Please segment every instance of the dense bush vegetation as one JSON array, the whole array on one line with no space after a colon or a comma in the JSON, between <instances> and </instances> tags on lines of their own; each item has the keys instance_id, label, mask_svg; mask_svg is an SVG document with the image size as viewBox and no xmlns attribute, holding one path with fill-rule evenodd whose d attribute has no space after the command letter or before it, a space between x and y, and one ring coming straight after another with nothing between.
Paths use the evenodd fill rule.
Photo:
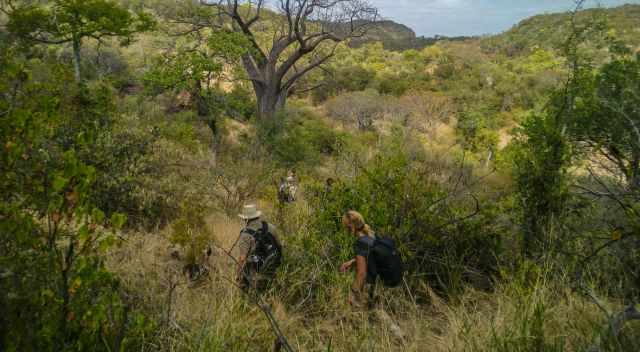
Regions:
<instances>
[{"instance_id":1,"label":"dense bush vegetation","mask_svg":"<svg viewBox=\"0 0 640 352\"><path fill-rule=\"evenodd\" d=\"M287 108L269 120L259 114L257 99L239 62L255 52L255 42L270 43L267 25L255 36L225 30L193 31L178 20L186 13L210 24L212 8L193 3L183 8L170 1L91 1L94 11L77 1L57 1L51 4L13 8L1 1L0 30L0 150L0 351L96 351L271 350L275 331L298 351L362 350L383 351L632 351L640 348L637 305L640 300L640 114L640 59L632 33L638 6L583 12L572 28L566 15L535 16L500 36L438 41L432 45L394 52L379 42L336 46L333 58L320 69L309 72L289 91ZM377 287L377 308L364 311L348 306L350 275L339 273L339 264L353 257L353 236L345 231L340 217L349 209L359 210L376 233L395 239L407 270L400 288ZM236 217L246 203L256 203L276 229L284 247L285 260L274 282L261 294L238 290L236 250L241 223ZM50 22L50 12L67 9L97 21L102 31L67 35L64 24ZM298 200L289 203L278 200L278 183L295 170ZM105 31L119 23L123 31ZM63 46L76 40L77 48Z\"/></svg>"},{"instance_id":2,"label":"dense bush vegetation","mask_svg":"<svg viewBox=\"0 0 640 352\"><path fill-rule=\"evenodd\" d=\"M104 177L100 156L95 153L103 146L99 141L108 125L105 116L111 97L100 84L91 87L75 85L68 70L45 56L45 61L28 60L6 45L1 53L3 92L14 92L2 95L2 180L1 230L2 234L2 303L4 307L2 345L9 350L82 350L88 348L106 350L136 348L142 335L149 326L137 309L132 307L126 292L120 287L117 279L105 269L103 255L117 240L114 231L123 226L127 216L118 212L118 199L110 198L114 205L108 215L98 207L111 195ZM130 160L118 154L109 155L117 164L127 166ZM120 181L117 187L127 187L126 182Z\"/></svg>"}]
</instances>

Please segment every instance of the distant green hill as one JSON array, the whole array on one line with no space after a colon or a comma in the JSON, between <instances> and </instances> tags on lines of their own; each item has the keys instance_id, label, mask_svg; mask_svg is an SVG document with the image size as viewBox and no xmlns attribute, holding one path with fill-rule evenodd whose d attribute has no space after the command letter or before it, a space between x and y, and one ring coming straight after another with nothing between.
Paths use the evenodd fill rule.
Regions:
<instances>
[{"instance_id":1,"label":"distant green hill","mask_svg":"<svg viewBox=\"0 0 640 352\"><path fill-rule=\"evenodd\" d=\"M555 48L561 46L566 39L569 32L570 13L555 13L538 15L525 19L506 32L496 35L487 37L482 40L483 46L490 51L499 52L512 56L528 52L532 48L536 46L540 47ZM378 23L368 31L366 36L351 41L351 46L356 48L368 43L381 42L386 50L401 51L411 49L420 49L442 40L455 41L474 39L476 37L448 37L444 36L426 37L418 37L412 29L405 25L389 20L385 20ZM629 4L613 8L588 9L581 11L578 17L578 23L585 23L594 19L605 20L614 31L617 37L633 47L640 47L640 5Z\"/></svg>"},{"instance_id":2,"label":"distant green hill","mask_svg":"<svg viewBox=\"0 0 640 352\"><path fill-rule=\"evenodd\" d=\"M411 49L420 49L433 44L440 40L448 40L453 41L470 39L470 37L450 37L440 36L430 37L416 36L415 32L407 26L390 20L385 20L377 23L369 29L366 35L361 38L356 38L351 41L351 46L356 48L368 43L381 42L386 50L401 51Z\"/></svg>"},{"instance_id":3,"label":"distant green hill","mask_svg":"<svg viewBox=\"0 0 640 352\"><path fill-rule=\"evenodd\" d=\"M391 21L381 21L371 28L368 31L366 35L360 38L356 38L351 41L351 46L355 47L359 47L365 44L375 42L382 42L385 48L389 50L405 50L413 47L417 38L415 32L410 28L408 26Z\"/></svg>"},{"instance_id":4,"label":"distant green hill","mask_svg":"<svg viewBox=\"0 0 640 352\"><path fill-rule=\"evenodd\" d=\"M487 49L512 56L527 52L533 47L558 48L565 42L570 30L570 13L557 13L539 15L523 20L511 29L499 35L488 37L483 40L483 46ZM635 48L640 47L640 5L633 5L629 4L614 8L604 8L582 10L577 17L577 24L581 25L594 20L604 20L613 30L613 34L627 44Z\"/></svg>"}]
</instances>

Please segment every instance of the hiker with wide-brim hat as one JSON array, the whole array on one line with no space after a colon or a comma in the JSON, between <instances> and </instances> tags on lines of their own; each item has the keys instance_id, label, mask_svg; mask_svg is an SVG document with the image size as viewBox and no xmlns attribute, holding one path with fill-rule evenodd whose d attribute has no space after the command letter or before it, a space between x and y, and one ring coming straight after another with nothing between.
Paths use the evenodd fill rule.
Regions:
<instances>
[{"instance_id":1,"label":"hiker with wide-brim hat","mask_svg":"<svg viewBox=\"0 0 640 352\"><path fill-rule=\"evenodd\" d=\"M238 281L243 289L263 289L275 275L276 268L281 264L282 256L282 248L277 236L275 227L262 219L262 213L255 204L245 205L242 212L239 216L245 223L243 228L240 233L238 244L239 249L238 262Z\"/></svg>"}]
</instances>

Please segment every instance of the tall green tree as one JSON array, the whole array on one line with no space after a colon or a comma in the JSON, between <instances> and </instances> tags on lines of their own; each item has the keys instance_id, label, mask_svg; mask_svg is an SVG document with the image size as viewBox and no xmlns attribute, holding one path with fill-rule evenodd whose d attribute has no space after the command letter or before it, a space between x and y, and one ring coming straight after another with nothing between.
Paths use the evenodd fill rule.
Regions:
<instances>
[{"instance_id":1,"label":"tall green tree","mask_svg":"<svg viewBox=\"0 0 640 352\"><path fill-rule=\"evenodd\" d=\"M150 30L154 25L154 21L151 16L142 12L135 14L113 1L107 0L57 0L42 4L24 1L18 1L8 0L2 10L9 16L7 27L10 32L30 43L51 44L71 44L73 51L73 60L75 77L78 82L82 81L81 68L81 49L84 40L91 39L102 41L108 38L118 38L121 45L126 45L131 42L135 33Z\"/></svg>"},{"instance_id":2,"label":"tall green tree","mask_svg":"<svg viewBox=\"0 0 640 352\"><path fill-rule=\"evenodd\" d=\"M538 114L531 114L523 125L516 143L517 149L514 161L514 175L516 180L519 203L521 211L522 237L523 241L522 248L525 257L533 257L546 252L551 248L551 230L561 215L568 196L567 170L570 165L571 151L569 143L562 126L561 113L552 111L546 111Z\"/></svg>"},{"instance_id":3,"label":"tall green tree","mask_svg":"<svg viewBox=\"0 0 640 352\"><path fill-rule=\"evenodd\" d=\"M568 122L568 134L580 148L581 155L585 157L585 168L589 175L575 185L585 200L606 205L607 210L599 221L602 223L600 233L613 230L611 237L605 241L600 240L584 263L609 260L613 263L608 268L608 280L614 276L619 278L622 283L618 288L630 302L637 302L640 298L640 269L637 264L640 259L640 245L638 231L640 227L640 112L640 57L623 48L613 48L609 51L614 53L610 62L598 69L594 69L581 78L581 89L576 99L575 113Z\"/></svg>"},{"instance_id":4,"label":"tall green tree","mask_svg":"<svg viewBox=\"0 0 640 352\"><path fill-rule=\"evenodd\" d=\"M640 109L640 60L638 56L627 53L619 56L605 65L598 71L584 76L581 84L582 88L576 107L576 112L570 122L569 131L574 139L582 143L590 153L598 155L608 162L621 177L627 186L623 187L630 191L640 191Z\"/></svg>"},{"instance_id":5,"label":"tall green tree","mask_svg":"<svg viewBox=\"0 0 640 352\"><path fill-rule=\"evenodd\" d=\"M579 23L577 16L585 1L576 1L576 6L567 24L571 29L562 49L566 62L566 82L553 91L544 109L529 116L523 125L516 143L517 150L514 165L518 199L520 203L523 240L523 250L525 257L537 257L557 248L561 240L555 232L563 222L570 195L571 176L569 170L576 158L575 141L569 131L571 123L580 113L577 108L581 104L585 90L585 82L589 82L592 75L594 58L592 53L585 52L585 43L601 37L606 28L601 21L593 20L586 23Z\"/></svg>"},{"instance_id":6,"label":"tall green tree","mask_svg":"<svg viewBox=\"0 0 640 352\"><path fill-rule=\"evenodd\" d=\"M198 117L204 121L211 131L212 135L211 147L214 158L219 135L218 116L224 111L233 113L227 102L226 95L218 86L229 81L227 75L237 60L251 49L250 45L244 36L230 31L220 31L211 34L206 38L192 33L182 37L174 47L155 59L155 63L146 73L144 77L146 87L150 94L154 95L163 91L188 92L194 104Z\"/></svg>"}]
</instances>

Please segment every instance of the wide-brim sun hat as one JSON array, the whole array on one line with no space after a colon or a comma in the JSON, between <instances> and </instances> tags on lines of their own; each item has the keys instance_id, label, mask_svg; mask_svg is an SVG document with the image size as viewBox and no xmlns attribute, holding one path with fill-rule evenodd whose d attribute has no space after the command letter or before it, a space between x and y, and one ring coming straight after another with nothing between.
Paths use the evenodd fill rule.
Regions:
<instances>
[{"instance_id":1,"label":"wide-brim sun hat","mask_svg":"<svg viewBox=\"0 0 640 352\"><path fill-rule=\"evenodd\" d=\"M262 215L262 212L258 210L257 209L256 205L252 204L248 205L245 205L241 214L237 215L242 219L246 220L250 220L258 218Z\"/></svg>"}]
</instances>

